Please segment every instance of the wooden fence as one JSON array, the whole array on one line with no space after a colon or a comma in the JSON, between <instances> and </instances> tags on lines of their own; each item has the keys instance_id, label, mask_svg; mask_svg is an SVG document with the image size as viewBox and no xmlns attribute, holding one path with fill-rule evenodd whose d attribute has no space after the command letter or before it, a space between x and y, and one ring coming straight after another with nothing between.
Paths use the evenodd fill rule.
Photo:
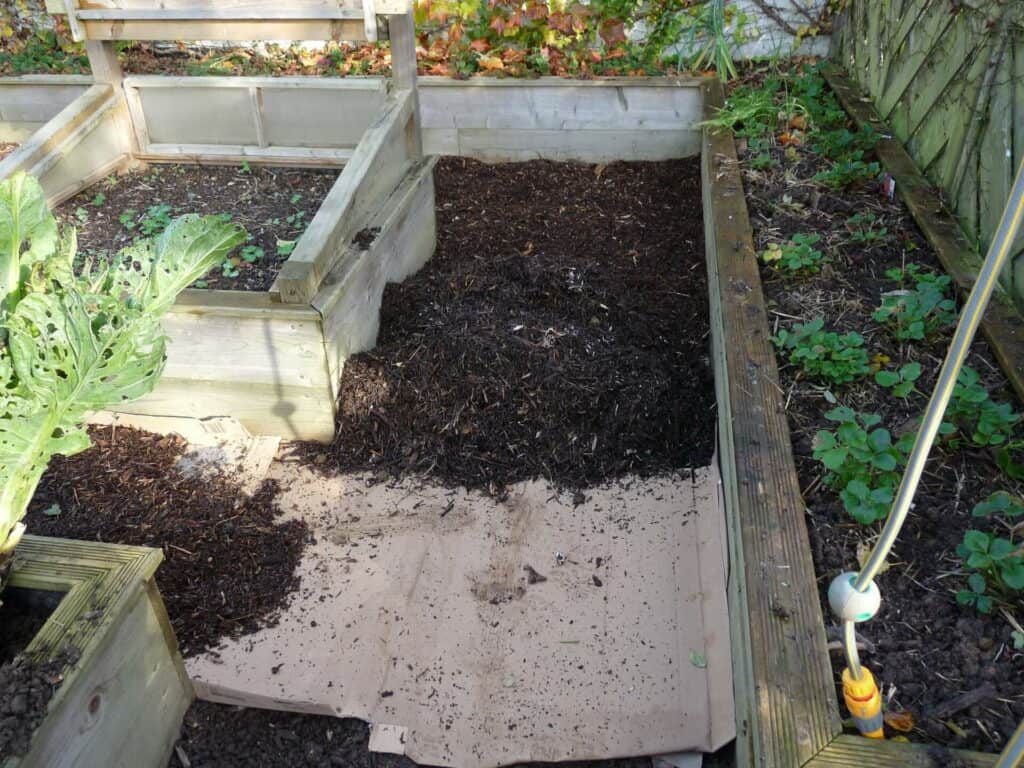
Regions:
<instances>
[{"instance_id":1,"label":"wooden fence","mask_svg":"<svg viewBox=\"0 0 1024 768\"><path fill-rule=\"evenodd\" d=\"M901 141L929 180L940 188L968 235L983 252L998 224L1014 175L1024 157L1024 3L1017 0L850 0L833 37L833 57L874 101L879 114ZM1024 236L1016 244L1013 261L1004 276L1004 286L1024 308Z\"/></svg>"}]
</instances>

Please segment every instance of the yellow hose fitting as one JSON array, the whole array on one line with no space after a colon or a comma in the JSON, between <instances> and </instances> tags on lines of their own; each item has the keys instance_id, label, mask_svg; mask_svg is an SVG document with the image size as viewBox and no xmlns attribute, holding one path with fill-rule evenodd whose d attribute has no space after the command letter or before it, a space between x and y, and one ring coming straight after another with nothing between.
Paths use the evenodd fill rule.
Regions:
<instances>
[{"instance_id":1,"label":"yellow hose fitting","mask_svg":"<svg viewBox=\"0 0 1024 768\"><path fill-rule=\"evenodd\" d=\"M862 667L860 679L854 678L849 669L844 669L842 676L843 690L846 705L860 733L866 738L884 739L883 719L880 693L874 678L869 670Z\"/></svg>"}]
</instances>

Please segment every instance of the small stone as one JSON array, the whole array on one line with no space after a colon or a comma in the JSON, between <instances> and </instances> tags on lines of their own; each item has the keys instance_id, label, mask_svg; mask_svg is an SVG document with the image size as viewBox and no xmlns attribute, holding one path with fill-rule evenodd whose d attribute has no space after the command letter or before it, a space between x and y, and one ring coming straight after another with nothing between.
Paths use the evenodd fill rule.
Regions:
<instances>
[{"instance_id":1,"label":"small stone","mask_svg":"<svg viewBox=\"0 0 1024 768\"><path fill-rule=\"evenodd\" d=\"M983 651L987 651L991 650L994 645L994 640L989 637L981 637L978 641L978 647Z\"/></svg>"}]
</instances>

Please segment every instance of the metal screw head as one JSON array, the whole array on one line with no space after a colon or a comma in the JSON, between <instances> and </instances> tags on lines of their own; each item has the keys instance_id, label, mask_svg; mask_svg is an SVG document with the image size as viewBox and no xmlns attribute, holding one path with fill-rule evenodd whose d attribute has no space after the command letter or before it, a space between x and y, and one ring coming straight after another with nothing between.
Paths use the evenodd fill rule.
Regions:
<instances>
[{"instance_id":1,"label":"metal screw head","mask_svg":"<svg viewBox=\"0 0 1024 768\"><path fill-rule=\"evenodd\" d=\"M555 555L555 559L556 565L562 566L566 562L566 558L565 554L560 551L556 551Z\"/></svg>"}]
</instances>

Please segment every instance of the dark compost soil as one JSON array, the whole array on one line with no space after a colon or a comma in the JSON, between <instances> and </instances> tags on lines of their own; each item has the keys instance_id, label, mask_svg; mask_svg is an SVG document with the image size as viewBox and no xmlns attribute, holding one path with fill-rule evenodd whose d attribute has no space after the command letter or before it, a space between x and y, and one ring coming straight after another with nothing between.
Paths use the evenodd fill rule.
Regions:
<instances>
[{"instance_id":1,"label":"dark compost soil","mask_svg":"<svg viewBox=\"0 0 1024 768\"><path fill-rule=\"evenodd\" d=\"M12 755L23 755L28 751L32 734L45 717L48 704L62 681L61 670L69 654L63 653L47 659L39 659L23 654L25 648L42 628L61 596L51 593L9 588L3 592L0 608L0 689L0 761Z\"/></svg>"},{"instance_id":2,"label":"dark compost soil","mask_svg":"<svg viewBox=\"0 0 1024 768\"><path fill-rule=\"evenodd\" d=\"M758 252L797 233L819 233L823 240L815 246L833 259L818 276L783 280L771 269L761 268L770 313L778 328L824 316L827 329L863 333L870 354L890 357L889 371L908 361L920 362L924 370L915 392L904 402L876 384L871 377L831 393L798 375L796 369L779 361L799 479L809 511L808 522L827 624L833 622L825 594L829 581L841 571L857 568L858 554L869 550L879 526L862 527L846 513L837 494L822 483L823 467L811 454L814 433L835 428L823 415L838 402L862 412L879 414L894 436L916 428L951 337L947 331L927 343L898 344L870 316L880 303L880 293L897 288L884 271L912 261L942 273L941 266L902 202L884 199L876 181L836 192L808 179L825 165L811 149L771 147L775 167L757 171L744 161L745 185ZM973 449L953 450L946 446L933 450L911 514L889 560L892 567L877 579L884 599L878 616L858 629L868 645L863 659L881 682L889 711L907 710L917 721L910 738L987 751L999 750L1024 716L1024 654L1014 649L1011 624L999 610L987 616L955 603L954 593L965 586L966 575L955 549L967 529L983 526L970 517L973 506L998 489L1019 493L1021 488L999 471L992 451ZM978 339L967 362L980 372L994 398L1013 401L1013 395L985 342ZM884 242L868 246L853 243L844 222L853 214L873 212L890 231ZM845 664L838 652L832 659L837 676ZM1020 602L1006 608L1022 618Z\"/></svg>"},{"instance_id":3,"label":"dark compost soil","mask_svg":"<svg viewBox=\"0 0 1024 768\"><path fill-rule=\"evenodd\" d=\"M186 714L176 751L169 761L169 768L280 768L284 766L318 768L415 768L416 764L405 757L368 752L369 727L361 721L224 706L197 701ZM650 768L650 758L560 763L560 768ZM706 758L705 765L710 767L730 765L724 753ZM539 768L539 764L527 764L521 768Z\"/></svg>"},{"instance_id":4,"label":"dark compost soil","mask_svg":"<svg viewBox=\"0 0 1024 768\"><path fill-rule=\"evenodd\" d=\"M156 577L183 654L188 657L215 646L221 637L246 634L271 623L299 583L294 571L310 534L302 521L279 522L275 483L267 480L250 499L228 478L184 474L175 467L186 446L178 436L164 437L122 427L91 429L94 447L73 457L55 457L37 490L26 523L34 534L162 548L165 558Z\"/></svg>"},{"instance_id":5,"label":"dark compost soil","mask_svg":"<svg viewBox=\"0 0 1024 768\"><path fill-rule=\"evenodd\" d=\"M699 166L693 159L656 163L566 164L543 161L495 165L445 157L436 167L438 242L432 261L416 276L385 290L378 347L347 360L342 379L337 439L328 457L319 446L308 446L322 468L427 474L441 481L497 492L514 481L540 477L572 489L631 473L643 475L708 464L713 449L714 393L708 354L709 334Z\"/></svg>"},{"instance_id":6,"label":"dark compost soil","mask_svg":"<svg viewBox=\"0 0 1024 768\"><path fill-rule=\"evenodd\" d=\"M227 270L217 266L196 287L253 291L268 290L291 251L287 244L297 241L315 214L338 176L338 170L221 167L169 164L111 177L85 190L58 207L56 214L64 224L77 227L79 254L115 253L146 233L154 206L171 206L166 215L172 218L186 213L227 214L246 229L251 238L245 244L262 250L259 256L254 249L247 252L252 260L243 258L240 250L231 255L231 265Z\"/></svg>"}]
</instances>

